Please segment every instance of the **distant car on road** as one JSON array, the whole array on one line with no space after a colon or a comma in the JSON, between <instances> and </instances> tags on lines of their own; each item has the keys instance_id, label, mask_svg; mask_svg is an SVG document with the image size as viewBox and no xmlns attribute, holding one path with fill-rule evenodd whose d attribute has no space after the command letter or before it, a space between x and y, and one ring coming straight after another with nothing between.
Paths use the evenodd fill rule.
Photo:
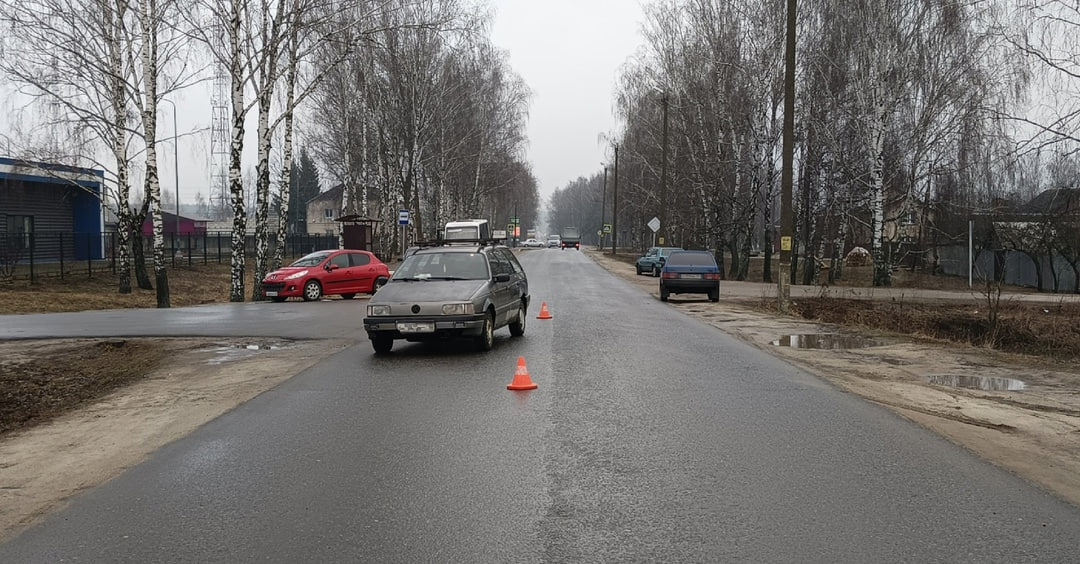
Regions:
<instances>
[{"instance_id":1,"label":"distant car on road","mask_svg":"<svg viewBox=\"0 0 1080 564\"><path fill-rule=\"evenodd\" d=\"M530 295L525 271L509 248L487 242L467 243L457 242L422 247L404 260L387 283L369 302L363 323L376 355L391 352L394 340L429 341L459 338L471 339L479 350L486 351L493 347L493 331L507 325L512 336L518 337L524 334Z\"/></svg>"},{"instance_id":2,"label":"distant car on road","mask_svg":"<svg viewBox=\"0 0 1080 564\"><path fill-rule=\"evenodd\" d=\"M676 247L652 247L647 250L645 254L637 259L636 264L636 274L640 275L644 273L648 273L655 277L659 277L661 269L667 256L674 251L683 249Z\"/></svg>"},{"instance_id":3,"label":"distant car on road","mask_svg":"<svg viewBox=\"0 0 1080 564\"><path fill-rule=\"evenodd\" d=\"M659 289L661 301L667 301L670 294L699 293L707 294L709 300L713 302L719 301L720 279L718 266L712 253L704 250L677 250L672 252L667 256L661 271Z\"/></svg>"},{"instance_id":4,"label":"distant car on road","mask_svg":"<svg viewBox=\"0 0 1080 564\"><path fill-rule=\"evenodd\" d=\"M522 246L527 247L545 247L545 243L534 238L530 238L522 242Z\"/></svg>"},{"instance_id":5,"label":"distant car on road","mask_svg":"<svg viewBox=\"0 0 1080 564\"><path fill-rule=\"evenodd\" d=\"M560 236L556 235L551 235L547 240L547 248L559 248L561 244Z\"/></svg>"},{"instance_id":6,"label":"distant car on road","mask_svg":"<svg viewBox=\"0 0 1080 564\"><path fill-rule=\"evenodd\" d=\"M268 273L261 282L261 295L276 302L281 302L290 297L301 297L305 301L315 301L326 295L339 295L345 299L351 299L358 293L375 293L390 277L389 268L372 253L362 250L339 249L313 252L284 267Z\"/></svg>"}]
</instances>

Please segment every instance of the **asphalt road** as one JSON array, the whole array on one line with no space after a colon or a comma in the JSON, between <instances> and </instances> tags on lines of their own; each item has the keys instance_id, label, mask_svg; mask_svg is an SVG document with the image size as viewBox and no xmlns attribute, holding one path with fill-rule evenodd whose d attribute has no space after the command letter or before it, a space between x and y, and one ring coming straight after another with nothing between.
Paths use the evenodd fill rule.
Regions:
<instances>
[{"instance_id":1,"label":"asphalt road","mask_svg":"<svg viewBox=\"0 0 1080 564\"><path fill-rule=\"evenodd\" d=\"M524 338L512 339L501 329L494 350L483 355L455 345L397 344L389 357L374 357L359 328L364 301L210 306L182 309L0 317L0 337L143 335L334 337L356 335L359 342L161 450L148 461L75 499L69 506L0 548L0 562L728 562L1080 562L1080 511L884 409L853 397L677 311L603 271L579 252L538 249L521 253L535 301ZM537 391L507 392L519 355L524 357ZM534 319L541 301L546 301L553 320Z\"/></svg>"}]
</instances>

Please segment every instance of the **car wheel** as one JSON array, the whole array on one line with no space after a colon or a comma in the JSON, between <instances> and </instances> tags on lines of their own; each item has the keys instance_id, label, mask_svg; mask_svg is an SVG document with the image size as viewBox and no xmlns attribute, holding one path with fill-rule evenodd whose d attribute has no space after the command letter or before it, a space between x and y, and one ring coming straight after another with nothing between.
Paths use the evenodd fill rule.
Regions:
<instances>
[{"instance_id":1,"label":"car wheel","mask_svg":"<svg viewBox=\"0 0 1080 564\"><path fill-rule=\"evenodd\" d=\"M373 294L375 293L387 283L387 278L379 276L373 284L372 293Z\"/></svg>"},{"instance_id":2,"label":"car wheel","mask_svg":"<svg viewBox=\"0 0 1080 564\"><path fill-rule=\"evenodd\" d=\"M517 337L524 335L526 326L526 312L524 304L519 305L517 320L510 322L509 329L512 336Z\"/></svg>"},{"instance_id":3,"label":"car wheel","mask_svg":"<svg viewBox=\"0 0 1080 564\"><path fill-rule=\"evenodd\" d=\"M278 296L274 296L276 297L271 297L271 301L276 303L280 303L285 301L287 297Z\"/></svg>"},{"instance_id":4,"label":"car wheel","mask_svg":"<svg viewBox=\"0 0 1080 564\"><path fill-rule=\"evenodd\" d=\"M376 335L371 338L372 345L375 353L378 354L388 354L392 349L394 340L392 337L385 335Z\"/></svg>"},{"instance_id":5,"label":"car wheel","mask_svg":"<svg viewBox=\"0 0 1080 564\"><path fill-rule=\"evenodd\" d=\"M342 299L349 300L353 299L355 297L355 293L344 293L346 294L341 294Z\"/></svg>"},{"instance_id":6,"label":"car wheel","mask_svg":"<svg viewBox=\"0 0 1080 564\"><path fill-rule=\"evenodd\" d=\"M661 272L659 267L654 267L652 276L657 278L661 276Z\"/></svg>"},{"instance_id":7,"label":"car wheel","mask_svg":"<svg viewBox=\"0 0 1080 564\"><path fill-rule=\"evenodd\" d=\"M485 316L484 323L481 333L476 339L476 345L479 350L484 352L489 351L493 348L493 344L494 340L493 336L494 328L494 315L492 312L488 312Z\"/></svg>"},{"instance_id":8,"label":"car wheel","mask_svg":"<svg viewBox=\"0 0 1080 564\"><path fill-rule=\"evenodd\" d=\"M669 295L669 291L661 285L660 290L660 297L661 301L666 302L668 301Z\"/></svg>"},{"instance_id":9,"label":"car wheel","mask_svg":"<svg viewBox=\"0 0 1080 564\"><path fill-rule=\"evenodd\" d=\"M303 296L304 301L314 301L320 299L322 295L322 289L320 283L315 280L310 280L304 285Z\"/></svg>"},{"instance_id":10,"label":"car wheel","mask_svg":"<svg viewBox=\"0 0 1080 564\"><path fill-rule=\"evenodd\" d=\"M636 270L636 275L640 275L642 274L642 270L640 266L638 265L635 266Z\"/></svg>"},{"instance_id":11,"label":"car wheel","mask_svg":"<svg viewBox=\"0 0 1080 564\"><path fill-rule=\"evenodd\" d=\"M718 302L719 300L719 289L716 289L709 292L709 300L713 302Z\"/></svg>"}]
</instances>

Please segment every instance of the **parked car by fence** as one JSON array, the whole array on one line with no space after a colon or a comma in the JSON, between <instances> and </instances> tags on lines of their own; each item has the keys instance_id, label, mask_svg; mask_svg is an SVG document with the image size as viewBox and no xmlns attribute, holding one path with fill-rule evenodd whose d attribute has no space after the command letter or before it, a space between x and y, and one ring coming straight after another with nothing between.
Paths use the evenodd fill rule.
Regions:
<instances>
[{"instance_id":1,"label":"parked car by fence","mask_svg":"<svg viewBox=\"0 0 1080 564\"><path fill-rule=\"evenodd\" d=\"M358 293L375 293L390 277L389 268L370 252L361 250L340 249L318 251L305 256L290 265L268 273L261 283L261 295L279 303L290 297L301 297L305 301L315 301L326 295L339 295L344 299L351 299Z\"/></svg>"}]
</instances>

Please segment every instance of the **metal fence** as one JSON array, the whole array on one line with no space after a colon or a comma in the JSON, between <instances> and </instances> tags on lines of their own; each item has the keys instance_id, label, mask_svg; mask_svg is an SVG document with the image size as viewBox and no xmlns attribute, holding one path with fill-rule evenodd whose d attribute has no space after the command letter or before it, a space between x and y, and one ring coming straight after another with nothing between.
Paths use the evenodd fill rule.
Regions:
<instances>
[{"instance_id":1,"label":"metal fence","mask_svg":"<svg viewBox=\"0 0 1080 564\"><path fill-rule=\"evenodd\" d=\"M93 277L97 275L116 275L119 238L116 233L57 233L14 234L0 240L0 279L34 281L39 278L55 277L62 279L73 276ZM170 267L192 267L200 265L230 263L232 254L232 232L216 232L199 234L165 235L166 256ZM295 234L286 237L284 255L292 257L300 256L317 250L338 248L337 235ZM153 253L153 236L137 236L149 263ZM249 235L245 239L245 254L251 258L256 254L255 236ZM275 252L277 244L274 238L267 249L271 255Z\"/></svg>"}]
</instances>

